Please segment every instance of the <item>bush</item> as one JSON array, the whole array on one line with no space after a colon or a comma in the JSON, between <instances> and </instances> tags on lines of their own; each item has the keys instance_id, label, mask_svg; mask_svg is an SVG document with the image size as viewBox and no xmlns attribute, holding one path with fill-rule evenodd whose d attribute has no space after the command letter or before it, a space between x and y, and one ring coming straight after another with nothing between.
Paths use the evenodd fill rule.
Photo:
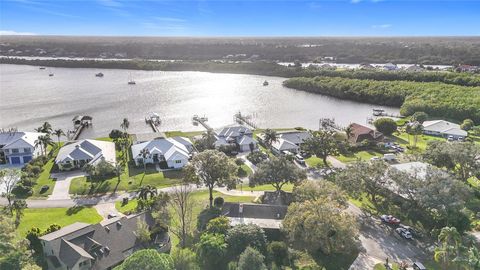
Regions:
<instances>
[{"instance_id":1,"label":"bush","mask_svg":"<svg viewBox=\"0 0 480 270\"><path fill-rule=\"evenodd\" d=\"M238 265L238 270L267 270L267 269L264 262L265 257L258 251L251 247L247 247L244 252L240 255Z\"/></svg>"},{"instance_id":2,"label":"bush","mask_svg":"<svg viewBox=\"0 0 480 270\"><path fill-rule=\"evenodd\" d=\"M274 242L269 243L267 247L267 250L270 260L276 264L276 266L280 267L288 264L288 260L289 254L287 245L283 242L278 241L274 241Z\"/></svg>"},{"instance_id":3,"label":"bush","mask_svg":"<svg viewBox=\"0 0 480 270\"><path fill-rule=\"evenodd\" d=\"M421 123L425 122L428 118L428 115L424 112L415 112L412 116L412 121L416 121L420 123Z\"/></svg>"},{"instance_id":4,"label":"bush","mask_svg":"<svg viewBox=\"0 0 480 270\"><path fill-rule=\"evenodd\" d=\"M201 235L199 243L197 245L197 253L200 264L204 267L201 269L224 269L227 262L225 256L227 252L227 245L223 235L215 234L205 233Z\"/></svg>"},{"instance_id":5,"label":"bush","mask_svg":"<svg viewBox=\"0 0 480 270\"><path fill-rule=\"evenodd\" d=\"M120 265L114 268L117 270L136 270L140 269L157 270L174 270L173 261L169 254L160 253L153 249L144 249L134 253L130 256Z\"/></svg>"},{"instance_id":6,"label":"bush","mask_svg":"<svg viewBox=\"0 0 480 270\"><path fill-rule=\"evenodd\" d=\"M225 235L228 231L230 228L230 223L228 218L223 216L212 219L212 220L209 221L206 228L206 232L214 234L220 234Z\"/></svg>"},{"instance_id":7,"label":"bush","mask_svg":"<svg viewBox=\"0 0 480 270\"><path fill-rule=\"evenodd\" d=\"M375 119L374 124L375 128L380 132L387 136L389 136L394 132L397 130L397 125L395 121L393 119L389 118L380 118L376 120Z\"/></svg>"},{"instance_id":8,"label":"bush","mask_svg":"<svg viewBox=\"0 0 480 270\"><path fill-rule=\"evenodd\" d=\"M224 202L224 198L222 197L217 197L213 200L215 201L213 202L215 207L217 207L221 208L223 206Z\"/></svg>"},{"instance_id":9,"label":"bush","mask_svg":"<svg viewBox=\"0 0 480 270\"><path fill-rule=\"evenodd\" d=\"M242 224L234 227L228 230L227 235L225 239L228 245L229 254L231 258L235 258L241 254L248 246L255 248L263 254L266 254L266 237L264 231L259 227L255 225L251 224Z\"/></svg>"},{"instance_id":10,"label":"bush","mask_svg":"<svg viewBox=\"0 0 480 270\"><path fill-rule=\"evenodd\" d=\"M175 270L200 270L200 269L197 263L197 257L196 255L192 250L188 249L177 249L172 253L172 257Z\"/></svg>"},{"instance_id":11,"label":"bush","mask_svg":"<svg viewBox=\"0 0 480 270\"><path fill-rule=\"evenodd\" d=\"M237 172L237 176L241 178L245 177L247 176L247 172L244 168L239 166Z\"/></svg>"},{"instance_id":12,"label":"bush","mask_svg":"<svg viewBox=\"0 0 480 270\"><path fill-rule=\"evenodd\" d=\"M474 120L469 119L465 119L461 125L461 129L462 129L466 131L467 131L471 130L474 126L475 125L473 121Z\"/></svg>"},{"instance_id":13,"label":"bush","mask_svg":"<svg viewBox=\"0 0 480 270\"><path fill-rule=\"evenodd\" d=\"M220 216L221 215L221 211L220 209L216 207L211 207L213 208L207 208L201 211L197 219L197 229L199 232L203 232L206 228L207 225L209 221Z\"/></svg>"},{"instance_id":14,"label":"bush","mask_svg":"<svg viewBox=\"0 0 480 270\"><path fill-rule=\"evenodd\" d=\"M243 165L245 163L243 159L241 158L236 158L235 160L235 164L239 166Z\"/></svg>"},{"instance_id":15,"label":"bush","mask_svg":"<svg viewBox=\"0 0 480 270\"><path fill-rule=\"evenodd\" d=\"M259 164L260 163L265 160L265 154L260 151L254 151L256 152L252 152L247 155L247 159L252 163L255 165Z\"/></svg>"}]
</instances>

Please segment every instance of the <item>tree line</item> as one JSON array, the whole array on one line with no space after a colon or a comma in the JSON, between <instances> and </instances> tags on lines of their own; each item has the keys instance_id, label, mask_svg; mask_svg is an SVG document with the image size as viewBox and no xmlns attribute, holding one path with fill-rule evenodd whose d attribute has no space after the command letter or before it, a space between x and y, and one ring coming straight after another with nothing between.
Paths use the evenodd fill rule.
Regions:
<instances>
[{"instance_id":1,"label":"tree line","mask_svg":"<svg viewBox=\"0 0 480 270\"><path fill-rule=\"evenodd\" d=\"M284 82L284 86L296 89L314 93L327 95L343 99L347 99L374 104L401 107L400 114L407 116L419 111L424 112L433 117L438 117L458 120L460 121L469 118L476 122L480 122L480 87L471 87L455 86L442 83L426 83L399 81L378 81L370 80L348 79L336 77L317 77L311 78L299 77L289 79Z\"/></svg>"}]
</instances>

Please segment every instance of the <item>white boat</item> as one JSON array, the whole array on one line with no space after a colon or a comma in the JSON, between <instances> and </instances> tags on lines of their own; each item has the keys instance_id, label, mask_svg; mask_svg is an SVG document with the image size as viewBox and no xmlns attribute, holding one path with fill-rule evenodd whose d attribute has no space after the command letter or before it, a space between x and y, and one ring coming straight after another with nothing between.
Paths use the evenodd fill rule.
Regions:
<instances>
[{"instance_id":1,"label":"white boat","mask_svg":"<svg viewBox=\"0 0 480 270\"><path fill-rule=\"evenodd\" d=\"M263 83L263 86L268 86L269 85L268 81L265 80Z\"/></svg>"},{"instance_id":2,"label":"white boat","mask_svg":"<svg viewBox=\"0 0 480 270\"><path fill-rule=\"evenodd\" d=\"M131 74L130 73L129 78L128 85L135 85L136 83L132 78Z\"/></svg>"}]
</instances>

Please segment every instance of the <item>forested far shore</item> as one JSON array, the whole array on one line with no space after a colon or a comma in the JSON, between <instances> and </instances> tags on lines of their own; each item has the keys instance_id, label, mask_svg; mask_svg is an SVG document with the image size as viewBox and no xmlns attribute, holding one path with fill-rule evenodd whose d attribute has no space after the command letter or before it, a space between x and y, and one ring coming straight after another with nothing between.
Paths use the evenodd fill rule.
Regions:
<instances>
[{"instance_id":1,"label":"forested far shore","mask_svg":"<svg viewBox=\"0 0 480 270\"><path fill-rule=\"evenodd\" d=\"M329 77L337 77L353 79L365 79L387 81L439 82L450 84L464 86L480 86L480 75L468 73L461 73L441 71L424 71L420 72L404 71L360 70L332 70L313 67L309 68L291 67L279 65L273 62L260 61L254 62L247 62L228 63L209 61L162 61L140 60L124 60L120 61L112 60L76 60L54 59L38 59L8 58L0 58L0 63L5 64L17 64L41 66L75 68L92 68L146 70L179 71L199 71L219 73L229 73L274 76L290 78L295 77L314 77L318 76Z\"/></svg>"},{"instance_id":2,"label":"forested far shore","mask_svg":"<svg viewBox=\"0 0 480 270\"><path fill-rule=\"evenodd\" d=\"M433 117L452 119L460 121L468 118L472 119L476 123L480 122L480 87L473 87L457 86L436 82L427 83L400 81L383 81L350 79L335 77L315 77L311 78L301 77L296 77L284 81L285 86L291 88L340 98L381 105L396 106L401 108L400 113L407 116L419 111L425 112Z\"/></svg>"}]
</instances>

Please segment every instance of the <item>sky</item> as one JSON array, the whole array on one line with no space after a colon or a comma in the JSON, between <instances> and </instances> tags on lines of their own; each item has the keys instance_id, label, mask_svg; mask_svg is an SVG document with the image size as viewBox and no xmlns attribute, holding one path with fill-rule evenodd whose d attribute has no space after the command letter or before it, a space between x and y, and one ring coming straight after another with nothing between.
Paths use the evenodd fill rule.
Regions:
<instances>
[{"instance_id":1,"label":"sky","mask_svg":"<svg viewBox=\"0 0 480 270\"><path fill-rule=\"evenodd\" d=\"M263 1L247 0L242 1L228 0L178 0L174 1L162 0L153 1L129 0L0 0L0 34L72 35L121 36L476 36L480 35L480 0L461 1L405 0L333 0L329 1L315 0L267 0Z\"/></svg>"}]
</instances>

